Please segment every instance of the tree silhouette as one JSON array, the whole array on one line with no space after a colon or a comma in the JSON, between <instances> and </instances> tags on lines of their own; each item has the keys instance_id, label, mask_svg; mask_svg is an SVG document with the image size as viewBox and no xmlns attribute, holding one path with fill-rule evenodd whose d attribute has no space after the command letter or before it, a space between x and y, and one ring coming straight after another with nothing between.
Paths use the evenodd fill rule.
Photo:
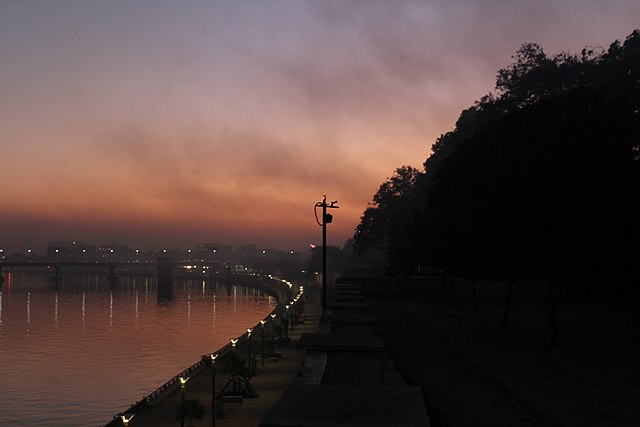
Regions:
<instances>
[{"instance_id":1,"label":"tree silhouette","mask_svg":"<svg viewBox=\"0 0 640 427\"><path fill-rule=\"evenodd\" d=\"M395 271L403 271L407 269L405 256L408 252L409 244L409 238L407 226L415 211L415 204L416 188L422 173L418 170L410 166L402 166L396 170L392 177L383 183L373 198L373 203L371 203L362 216L360 224L356 228L354 239L354 248L361 253L377 249L385 252L389 257L391 268Z\"/></svg>"},{"instance_id":2,"label":"tree silhouette","mask_svg":"<svg viewBox=\"0 0 640 427\"><path fill-rule=\"evenodd\" d=\"M355 246L360 251L378 247L384 250L391 265L396 260L427 265L447 273L512 281L521 278L589 280L595 277L626 281L638 275L633 265L637 252L638 225L634 219L640 215L634 194L639 183L640 31L635 30L622 43L615 41L604 53L585 48L580 55L561 53L550 57L535 43L524 44L514 55L514 63L497 72L496 94L488 94L460 114L454 130L439 137L424 165L424 173L403 165L381 186L356 229Z\"/></svg>"}]
</instances>

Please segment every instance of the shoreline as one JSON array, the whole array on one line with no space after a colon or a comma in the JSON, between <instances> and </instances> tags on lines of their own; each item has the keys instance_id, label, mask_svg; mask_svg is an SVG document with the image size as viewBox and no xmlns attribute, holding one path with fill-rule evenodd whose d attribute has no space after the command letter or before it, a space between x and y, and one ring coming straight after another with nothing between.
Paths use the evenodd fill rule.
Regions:
<instances>
[{"instance_id":1,"label":"shoreline","mask_svg":"<svg viewBox=\"0 0 640 427\"><path fill-rule=\"evenodd\" d=\"M180 386L180 378L191 377L197 375L211 363L207 360L212 354L221 360L228 356L235 351L246 346L252 333L261 333L264 328L273 328L274 319L283 317L283 312L288 310L281 301L297 302L303 295L302 288L294 297L290 299L293 289L292 283L268 275L268 284L251 281L247 281L241 284L262 291L276 298L278 304L271 312L260 321L252 326L248 326L251 332L245 332L218 349L206 355L202 355L201 359L174 376L148 395L143 396L141 400L135 402L126 410L116 413L112 419L99 427L114 427L123 425L125 419L130 419L148 407L158 403L176 391Z\"/></svg>"}]
</instances>

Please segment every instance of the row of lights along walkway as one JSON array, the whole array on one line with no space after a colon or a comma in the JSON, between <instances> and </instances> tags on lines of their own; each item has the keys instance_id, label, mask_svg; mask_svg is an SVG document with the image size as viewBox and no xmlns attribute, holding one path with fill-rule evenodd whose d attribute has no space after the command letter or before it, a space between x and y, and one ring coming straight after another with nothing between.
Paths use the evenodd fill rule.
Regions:
<instances>
[{"instance_id":1,"label":"row of lights along walkway","mask_svg":"<svg viewBox=\"0 0 640 427\"><path fill-rule=\"evenodd\" d=\"M227 345L215 352L202 356L201 360L184 370L148 396L144 396L141 401L135 403L126 411L117 415L104 427L127 426L175 426L194 425L194 420L203 419L197 425L227 426L229 420L240 421L243 417L239 407L246 407L248 401L259 401L271 407L278 398L273 395L270 403L263 398L270 393L261 383L268 382L270 368L277 365L286 366L289 361L282 360L292 345L292 335L304 318L306 292L303 287L291 298L288 290L293 288L293 283L270 276L272 287L279 290L279 300L288 302L280 305L267 316L240 336L231 339ZM281 393L286 387L286 383L279 386ZM304 351L297 351L301 357ZM295 367L291 372L295 377Z\"/></svg>"}]
</instances>

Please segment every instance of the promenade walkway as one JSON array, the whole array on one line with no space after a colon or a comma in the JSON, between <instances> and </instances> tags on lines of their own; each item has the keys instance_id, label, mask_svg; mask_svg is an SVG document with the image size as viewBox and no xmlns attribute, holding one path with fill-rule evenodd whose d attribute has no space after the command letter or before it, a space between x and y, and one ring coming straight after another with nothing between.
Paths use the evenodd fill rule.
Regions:
<instances>
[{"instance_id":1,"label":"promenade walkway","mask_svg":"<svg viewBox=\"0 0 640 427\"><path fill-rule=\"evenodd\" d=\"M614 299L607 301L570 300L559 303L560 343L557 348L549 348L549 316L547 300L517 299L513 302L509 325L507 329L500 328L505 302L496 298L479 300L477 317L473 315L473 300L457 298L453 304L441 301L439 296L371 297L366 298L379 320L376 329L396 367L408 383L422 388L433 427L448 426L515 426L540 427L557 426L624 427L640 425L640 386L637 381L639 331L632 325L637 324L638 308L632 301Z\"/></svg>"},{"instance_id":2,"label":"promenade walkway","mask_svg":"<svg viewBox=\"0 0 640 427\"><path fill-rule=\"evenodd\" d=\"M223 403L217 410L223 414L214 421L217 427L245 427L258 426L267 413L276 403L283 393L295 380L306 351L295 347L302 334L313 332L318 328L322 310L318 290L310 287L305 293L305 304L302 318L303 322L295 325L293 331L289 331L289 340L277 345L275 351L282 357L266 360L264 366L258 354L256 373L249 381L260 397L254 398L243 398L236 401ZM136 415L129 423L130 427L148 426L149 427L180 426L180 420L176 418L176 409L183 397L179 388L157 402L155 402ZM210 368L205 367L188 380L184 393L186 400L197 399L206 407L203 420L185 419L184 426L204 427L212 425L211 396L211 387L212 381ZM218 393L230 378L217 371L216 376L216 384Z\"/></svg>"},{"instance_id":3,"label":"promenade walkway","mask_svg":"<svg viewBox=\"0 0 640 427\"><path fill-rule=\"evenodd\" d=\"M224 404L224 415L215 421L217 426L281 427L382 426L542 426L635 426L640 416L637 354L638 330L630 327L637 322L637 303L625 300L597 301L568 301L560 304L561 345L557 348L548 348L548 306L544 300L526 299L514 301L508 329L499 328L504 302L494 299L482 299L475 317L471 301L458 298L454 304L434 296L362 295L358 290L335 285L325 313L321 314L319 293L306 292L305 322L295 326L291 340L275 350L283 355L278 361L257 366L257 375L250 380L260 397ZM129 426L180 426L175 417L181 391L175 391L165 399L136 416ZM185 398L198 399L207 407L204 419L185 422L185 426L211 426L211 381L209 368L189 381ZM217 381L219 390L226 381L219 377Z\"/></svg>"}]
</instances>

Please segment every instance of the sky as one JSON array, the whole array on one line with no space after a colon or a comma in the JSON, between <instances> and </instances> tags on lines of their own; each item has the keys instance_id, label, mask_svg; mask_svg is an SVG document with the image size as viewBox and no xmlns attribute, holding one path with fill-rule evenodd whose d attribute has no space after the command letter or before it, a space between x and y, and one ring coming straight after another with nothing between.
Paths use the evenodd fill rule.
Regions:
<instances>
[{"instance_id":1,"label":"sky","mask_svg":"<svg viewBox=\"0 0 640 427\"><path fill-rule=\"evenodd\" d=\"M438 136L452 129L461 111L494 89L497 71L513 62L512 56L523 43L537 42L549 53L578 53L585 47L605 48L640 27L640 3L636 0L477 0L341 0L184 1L0 0L0 247L6 252L45 251L48 240L81 240L99 245L114 241L144 249L189 248L201 243L255 244L263 248L303 250L321 242L321 230L313 214L316 202L338 200L333 222L328 225L328 244L342 246L351 235L379 186L401 165L421 168Z\"/></svg>"}]
</instances>

